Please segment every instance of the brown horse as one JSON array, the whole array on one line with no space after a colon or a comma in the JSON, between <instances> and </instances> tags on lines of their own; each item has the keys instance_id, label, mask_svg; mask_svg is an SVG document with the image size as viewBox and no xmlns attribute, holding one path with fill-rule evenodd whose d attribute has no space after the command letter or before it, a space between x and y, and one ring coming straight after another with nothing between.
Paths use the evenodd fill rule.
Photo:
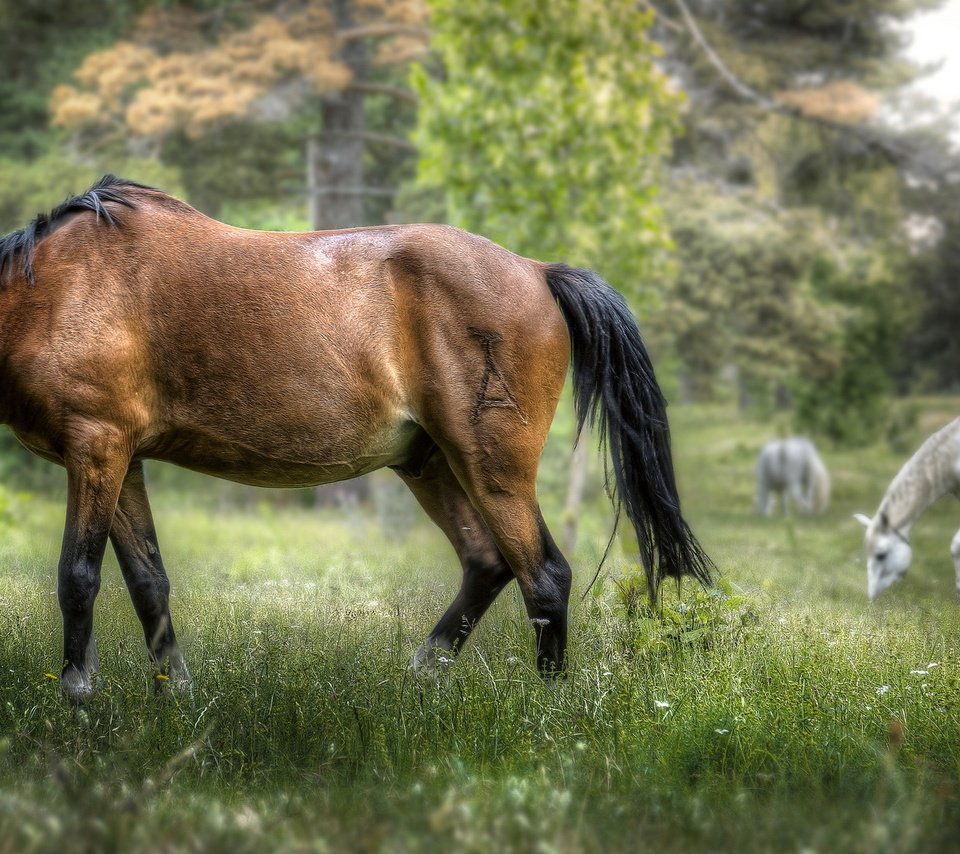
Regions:
<instances>
[{"instance_id":1,"label":"brown horse","mask_svg":"<svg viewBox=\"0 0 960 854\"><path fill-rule=\"evenodd\" d=\"M616 493L637 533L653 596L662 577L687 573L707 582L710 564L681 515L672 468L664 403L634 320L621 297L593 273L521 258L480 237L439 225L377 227L315 233L273 233L232 228L153 188L107 176L93 187L0 241L0 418L28 449L67 468L69 497L57 588L64 622L63 692L78 702L91 692L98 664L91 626L106 541L111 539L154 662L176 684L190 684L170 618L167 582L145 489L142 460L150 457L244 483L275 487L304 487L350 478L386 466L394 468L455 548L463 567L461 590L411 662L416 667L433 667L438 649L456 651L501 589L516 577L536 631L538 668L546 676L564 669L571 570L545 526L534 489L539 460L572 356L579 426L591 419L610 446Z\"/></svg>"}]
</instances>

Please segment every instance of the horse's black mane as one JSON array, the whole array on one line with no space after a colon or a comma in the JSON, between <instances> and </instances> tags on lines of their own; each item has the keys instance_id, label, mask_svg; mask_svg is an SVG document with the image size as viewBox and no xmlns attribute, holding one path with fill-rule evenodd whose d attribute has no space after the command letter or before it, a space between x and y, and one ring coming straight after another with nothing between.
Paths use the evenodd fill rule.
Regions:
<instances>
[{"instance_id":1,"label":"horse's black mane","mask_svg":"<svg viewBox=\"0 0 960 854\"><path fill-rule=\"evenodd\" d=\"M18 256L23 274L30 285L34 284L33 253L37 242L45 236L61 221L70 214L86 211L94 212L98 220L102 219L108 226L117 226L116 214L105 205L111 202L129 208L136 208L136 202L129 190L155 190L151 187L107 174L83 194L68 198L48 214L40 213L25 227L0 238L0 284L7 264L13 266Z\"/></svg>"}]
</instances>

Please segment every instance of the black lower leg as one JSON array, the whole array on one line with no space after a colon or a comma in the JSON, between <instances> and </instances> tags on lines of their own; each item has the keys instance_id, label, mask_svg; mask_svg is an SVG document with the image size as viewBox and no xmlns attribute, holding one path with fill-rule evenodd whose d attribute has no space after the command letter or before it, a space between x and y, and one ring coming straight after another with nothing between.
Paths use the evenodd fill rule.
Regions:
<instances>
[{"instance_id":1,"label":"black lower leg","mask_svg":"<svg viewBox=\"0 0 960 854\"><path fill-rule=\"evenodd\" d=\"M494 558L469 556L464 560L462 585L456 597L429 636L428 643L457 652L462 648L477 623L501 591L514 577L510 568L499 554Z\"/></svg>"},{"instance_id":2,"label":"black lower leg","mask_svg":"<svg viewBox=\"0 0 960 854\"><path fill-rule=\"evenodd\" d=\"M563 675L567 665L566 653L568 629L568 604L572 578L570 567L541 519L540 524L544 558L541 570L528 584L530 590L525 592L528 615L536 633L537 643L537 663L540 674L546 678Z\"/></svg>"},{"instance_id":3,"label":"black lower leg","mask_svg":"<svg viewBox=\"0 0 960 854\"><path fill-rule=\"evenodd\" d=\"M122 488L110 535L132 603L141 622L150 657L162 676L168 675L172 656L180 665L175 636L169 608L169 596L170 586L162 560L147 496L141 463L135 462L131 466Z\"/></svg>"},{"instance_id":4,"label":"black lower leg","mask_svg":"<svg viewBox=\"0 0 960 854\"><path fill-rule=\"evenodd\" d=\"M135 574L128 567L122 564L124 578L136 612L141 622L148 651L152 661L160 667L176 645L176 641L169 610L169 584L165 575L161 576L141 567Z\"/></svg>"},{"instance_id":5,"label":"black lower leg","mask_svg":"<svg viewBox=\"0 0 960 854\"><path fill-rule=\"evenodd\" d=\"M100 587L100 563L68 556L61 560L58 582L58 597L64 624L64 674L71 670L76 671L84 680L89 676L87 654L92 638L94 602Z\"/></svg>"}]
</instances>

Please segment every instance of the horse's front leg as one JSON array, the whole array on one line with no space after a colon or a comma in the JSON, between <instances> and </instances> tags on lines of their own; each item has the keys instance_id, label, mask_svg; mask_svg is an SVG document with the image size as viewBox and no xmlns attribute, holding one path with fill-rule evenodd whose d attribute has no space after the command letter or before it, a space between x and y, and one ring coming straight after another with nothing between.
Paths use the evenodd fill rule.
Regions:
<instances>
[{"instance_id":1,"label":"horse's front leg","mask_svg":"<svg viewBox=\"0 0 960 854\"><path fill-rule=\"evenodd\" d=\"M94 602L100 587L101 566L110 527L129 460L122 437L117 431L78 430L74 446L65 454L68 482L67 514L58 575L58 597L64 624L64 664L61 676L61 689L65 697L77 703L83 702L94 690L93 677L99 666L92 630Z\"/></svg>"},{"instance_id":2,"label":"horse's front leg","mask_svg":"<svg viewBox=\"0 0 960 854\"><path fill-rule=\"evenodd\" d=\"M157 687L167 684L176 691L190 691L193 682L177 645L169 608L169 582L162 560L147 494L142 463L138 460L131 464L124 480L110 533L110 537L130 596L143 628L148 651L157 671Z\"/></svg>"},{"instance_id":3,"label":"horse's front leg","mask_svg":"<svg viewBox=\"0 0 960 854\"><path fill-rule=\"evenodd\" d=\"M772 515L772 509L771 498L765 481L762 475L758 474L757 483L756 510L758 514L768 518Z\"/></svg>"},{"instance_id":4,"label":"horse's front leg","mask_svg":"<svg viewBox=\"0 0 960 854\"><path fill-rule=\"evenodd\" d=\"M960 531L959 529L952 539L950 548L951 554L953 558L955 569L956 596L960 597Z\"/></svg>"},{"instance_id":5,"label":"horse's front leg","mask_svg":"<svg viewBox=\"0 0 960 854\"><path fill-rule=\"evenodd\" d=\"M785 489L783 494L784 516L789 515L788 504L788 498L798 514L805 515L808 513L808 508L802 485L799 481L793 481Z\"/></svg>"}]
</instances>

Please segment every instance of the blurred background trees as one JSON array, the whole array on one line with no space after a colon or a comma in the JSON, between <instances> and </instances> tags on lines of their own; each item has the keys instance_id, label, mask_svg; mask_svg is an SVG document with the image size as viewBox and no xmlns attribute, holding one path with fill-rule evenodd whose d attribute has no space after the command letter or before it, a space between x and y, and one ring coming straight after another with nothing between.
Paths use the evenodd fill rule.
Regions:
<instances>
[{"instance_id":1,"label":"blurred background trees","mask_svg":"<svg viewBox=\"0 0 960 854\"><path fill-rule=\"evenodd\" d=\"M796 406L796 426L843 441L865 441L883 432L883 402L893 378L903 372L902 343L913 318L916 288L906 270L919 274L906 224L916 197L910 187L942 172L942 162L930 157L930 140L917 140L917 128L900 122L893 109L904 87L920 72L902 57L904 21L937 2L781 2L767 4L665 0L657 31L666 45L670 69L690 97L683 135L678 141L664 194L677 247L677 274L667 285L668 311L659 318L680 361L686 399L707 399L718 392L718 372L733 365L743 405ZM704 346L703 330L710 305L723 317L714 333L739 352Z\"/></svg>"}]
</instances>

